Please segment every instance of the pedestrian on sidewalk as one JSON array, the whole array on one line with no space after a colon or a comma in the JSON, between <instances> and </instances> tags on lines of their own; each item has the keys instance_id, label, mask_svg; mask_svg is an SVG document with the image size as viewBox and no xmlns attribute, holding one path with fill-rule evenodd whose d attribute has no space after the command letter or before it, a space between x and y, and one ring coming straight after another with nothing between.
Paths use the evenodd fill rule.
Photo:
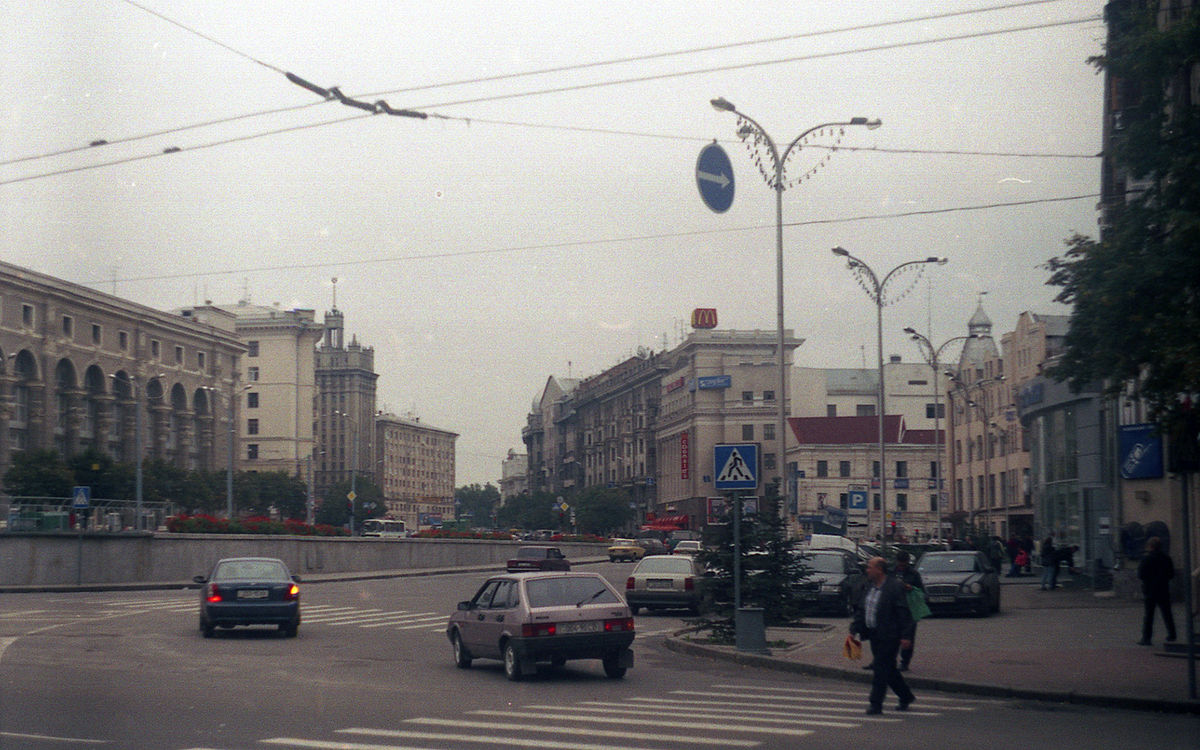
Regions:
<instances>
[{"instance_id":1,"label":"pedestrian on sidewalk","mask_svg":"<svg viewBox=\"0 0 1200 750\"><path fill-rule=\"evenodd\" d=\"M1140 645L1152 645L1152 635L1155 607L1161 611L1167 633L1167 641L1172 642L1176 640L1176 630L1171 607L1169 584L1176 572L1170 556L1163 551L1161 539L1156 536L1148 540L1146 546L1147 552L1138 566L1138 576L1142 583L1144 598L1144 617Z\"/></svg>"},{"instance_id":2,"label":"pedestrian on sidewalk","mask_svg":"<svg viewBox=\"0 0 1200 750\"><path fill-rule=\"evenodd\" d=\"M1013 562L1013 566L1007 577L1019 577L1023 575L1023 570L1029 566L1029 557L1024 549L1019 549Z\"/></svg>"},{"instance_id":3,"label":"pedestrian on sidewalk","mask_svg":"<svg viewBox=\"0 0 1200 750\"><path fill-rule=\"evenodd\" d=\"M1057 584L1057 577L1058 559L1053 540L1054 535L1052 531L1041 543L1040 554L1040 560L1043 567L1041 582L1041 590L1052 590Z\"/></svg>"},{"instance_id":4,"label":"pedestrian on sidewalk","mask_svg":"<svg viewBox=\"0 0 1200 750\"><path fill-rule=\"evenodd\" d=\"M922 595L924 594L924 585L920 575L911 565L911 557L907 551L901 550L897 552L894 575L903 584L906 594L906 601L909 592L915 589L920 590ZM899 653L900 660L899 671L908 671L915 645L915 632L918 620L914 617L912 630L907 647L901 646Z\"/></svg>"},{"instance_id":5,"label":"pedestrian on sidewalk","mask_svg":"<svg viewBox=\"0 0 1200 750\"><path fill-rule=\"evenodd\" d=\"M1035 550L1035 544L1031 534L1024 534L1021 539L1021 550L1026 554L1026 561L1024 567L1024 572L1028 574L1032 574L1032 563Z\"/></svg>"},{"instance_id":6,"label":"pedestrian on sidewalk","mask_svg":"<svg viewBox=\"0 0 1200 750\"><path fill-rule=\"evenodd\" d=\"M905 711L916 698L897 668L897 654L901 648L911 648L914 625L908 605L904 588L899 580L888 575L885 560L881 557L875 557L868 561L866 570L867 584L863 588L849 632L871 642L873 678L867 715L881 714L883 701L890 686L899 699L897 710Z\"/></svg>"}]
</instances>

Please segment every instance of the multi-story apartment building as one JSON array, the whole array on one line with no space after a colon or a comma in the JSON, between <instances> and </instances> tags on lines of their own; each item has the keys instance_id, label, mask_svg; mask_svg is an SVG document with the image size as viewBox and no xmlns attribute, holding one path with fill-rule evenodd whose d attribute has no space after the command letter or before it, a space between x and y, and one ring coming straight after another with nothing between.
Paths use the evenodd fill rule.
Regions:
<instances>
[{"instance_id":1,"label":"multi-story apartment building","mask_svg":"<svg viewBox=\"0 0 1200 750\"><path fill-rule=\"evenodd\" d=\"M796 367L790 373L792 415L799 417L876 416L878 399L878 370L873 368L818 368ZM899 355L891 355L884 365L885 403L887 413L904 417L908 425L920 429L933 429L935 405L942 418L945 414L945 404L933 394L948 381L943 373L935 381L933 369L924 362L904 362Z\"/></svg>"},{"instance_id":2,"label":"multi-story apartment building","mask_svg":"<svg viewBox=\"0 0 1200 750\"><path fill-rule=\"evenodd\" d=\"M798 444L788 452L790 464L796 468L796 516L800 521L800 532L812 532L816 519L839 526L844 520L848 534L857 538L877 538L884 532L889 540L921 540L939 536L938 471L936 437L933 430L908 429L903 415L888 415L883 422L888 484L885 509L879 486L878 419L872 415L859 416L791 417L788 422Z\"/></svg>"},{"instance_id":3,"label":"multi-story apartment building","mask_svg":"<svg viewBox=\"0 0 1200 750\"><path fill-rule=\"evenodd\" d=\"M13 452L54 448L67 457L92 448L125 462L134 461L139 443L144 457L160 458L188 468L213 470L228 467L229 408L245 346L235 337L233 316L215 312L200 321L185 311L180 315L159 311L21 267L0 262L0 476L7 469Z\"/></svg>"},{"instance_id":4,"label":"multi-story apartment building","mask_svg":"<svg viewBox=\"0 0 1200 750\"><path fill-rule=\"evenodd\" d=\"M786 435L776 435L779 405L778 376L777 333L765 331L713 330L695 329L680 345L660 356L665 362L656 432L658 473L656 514L686 516L692 529L707 522L708 499L721 495L715 489L714 447L719 444L752 442L760 444L759 490L782 476ZM785 331L785 357L789 367L793 352L803 342L790 331Z\"/></svg>"},{"instance_id":5,"label":"multi-story apartment building","mask_svg":"<svg viewBox=\"0 0 1200 750\"><path fill-rule=\"evenodd\" d=\"M525 426L522 430L522 438L528 457L528 484L530 492L547 492L558 493L575 486L578 474L573 461L567 461L568 430L573 431L573 425L564 417L569 414L569 407L565 405L566 398L576 387L579 381L575 379L549 376L539 395L535 398Z\"/></svg>"},{"instance_id":6,"label":"multi-story apartment building","mask_svg":"<svg viewBox=\"0 0 1200 750\"><path fill-rule=\"evenodd\" d=\"M499 486L502 506L508 500L527 492L529 488L528 478L529 460L528 455L510 449L506 457L501 463L501 477L499 481Z\"/></svg>"},{"instance_id":7,"label":"multi-story apartment building","mask_svg":"<svg viewBox=\"0 0 1200 750\"><path fill-rule=\"evenodd\" d=\"M198 320L208 320L215 310L233 316L236 334L247 350L241 359L235 398L241 402L244 415L238 424L238 468L247 471L280 471L307 478L309 457L313 451L313 405L314 387L313 348L321 336L321 328L314 320L314 311L310 309L286 310L277 305L261 306L244 299L235 305L188 308L182 312Z\"/></svg>"},{"instance_id":8,"label":"multi-story apartment building","mask_svg":"<svg viewBox=\"0 0 1200 750\"><path fill-rule=\"evenodd\" d=\"M392 414L378 413L374 420L374 443L378 447L380 484L390 517L405 521L409 529L428 528L454 518L455 449L456 433L421 423L420 418L403 418Z\"/></svg>"},{"instance_id":9,"label":"multi-story apartment building","mask_svg":"<svg viewBox=\"0 0 1200 750\"><path fill-rule=\"evenodd\" d=\"M315 351L314 371L316 395L313 428L316 446L313 455L313 475L315 492L320 496L333 485L350 480L352 474L376 481L379 464L375 427L377 374L374 370L374 348L361 346L355 337L345 342L344 314L335 307L325 314L321 342Z\"/></svg>"}]
</instances>

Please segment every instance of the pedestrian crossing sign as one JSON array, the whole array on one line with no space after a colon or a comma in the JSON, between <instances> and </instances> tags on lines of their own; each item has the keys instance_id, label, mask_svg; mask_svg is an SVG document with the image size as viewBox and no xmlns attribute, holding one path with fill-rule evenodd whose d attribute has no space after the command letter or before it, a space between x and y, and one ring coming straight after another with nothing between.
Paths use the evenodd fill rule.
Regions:
<instances>
[{"instance_id":1,"label":"pedestrian crossing sign","mask_svg":"<svg viewBox=\"0 0 1200 750\"><path fill-rule=\"evenodd\" d=\"M759 464L759 447L757 443L744 443L740 444L727 444L714 446L714 468L716 472L714 484L716 490L754 490L758 488Z\"/></svg>"},{"instance_id":2,"label":"pedestrian crossing sign","mask_svg":"<svg viewBox=\"0 0 1200 750\"><path fill-rule=\"evenodd\" d=\"M78 510L88 509L90 506L91 486L75 486L72 490L72 508Z\"/></svg>"}]
</instances>

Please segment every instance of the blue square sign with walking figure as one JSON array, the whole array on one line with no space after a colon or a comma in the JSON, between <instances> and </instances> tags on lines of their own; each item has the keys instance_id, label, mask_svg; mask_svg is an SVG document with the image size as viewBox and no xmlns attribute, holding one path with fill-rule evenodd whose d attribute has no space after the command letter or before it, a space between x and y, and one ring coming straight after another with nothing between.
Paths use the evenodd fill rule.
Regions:
<instances>
[{"instance_id":1,"label":"blue square sign with walking figure","mask_svg":"<svg viewBox=\"0 0 1200 750\"><path fill-rule=\"evenodd\" d=\"M759 447L757 443L744 443L740 444L727 444L714 446L714 485L716 490L753 490L758 488L759 464Z\"/></svg>"}]
</instances>

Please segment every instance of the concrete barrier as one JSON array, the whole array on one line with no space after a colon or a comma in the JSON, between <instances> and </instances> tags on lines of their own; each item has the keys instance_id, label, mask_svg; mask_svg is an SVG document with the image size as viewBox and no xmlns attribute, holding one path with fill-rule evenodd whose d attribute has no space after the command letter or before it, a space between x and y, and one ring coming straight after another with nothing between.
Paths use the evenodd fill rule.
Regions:
<instances>
[{"instance_id":1,"label":"concrete barrier","mask_svg":"<svg viewBox=\"0 0 1200 750\"><path fill-rule=\"evenodd\" d=\"M196 574L207 574L216 560L225 557L260 556L281 558L296 575L309 575L502 565L522 542L460 539L400 539L305 537L301 536L146 533L104 534L25 534L12 532L0 535L0 587L187 582ZM605 544L554 542L570 559L605 555Z\"/></svg>"}]
</instances>

